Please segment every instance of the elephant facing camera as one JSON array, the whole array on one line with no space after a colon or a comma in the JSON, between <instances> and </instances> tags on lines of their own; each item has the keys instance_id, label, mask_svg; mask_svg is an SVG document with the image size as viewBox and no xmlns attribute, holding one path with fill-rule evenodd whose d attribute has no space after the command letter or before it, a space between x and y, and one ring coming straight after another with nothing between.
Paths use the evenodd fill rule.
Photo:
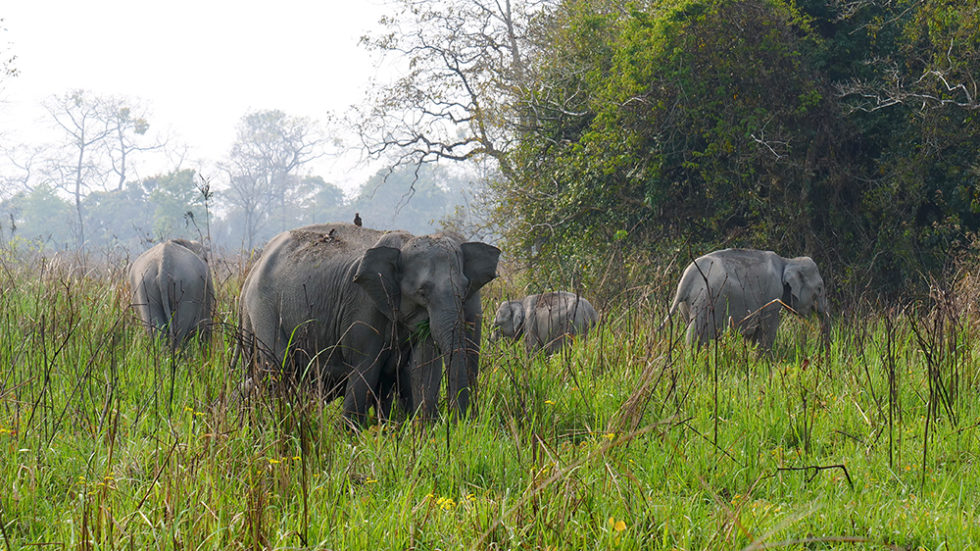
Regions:
<instances>
[{"instance_id":1,"label":"elephant facing camera","mask_svg":"<svg viewBox=\"0 0 980 551\"><path fill-rule=\"evenodd\" d=\"M417 236L404 232L384 232L349 224L310 225L274 236L243 284L240 312L246 362L259 371L281 370L316 378L328 399L343 397L344 418L353 428L365 425L370 407L374 407L380 420L387 419L396 400L405 412L430 418L436 415L442 380L447 379L447 402L452 413L463 416L471 407L478 380L481 307L479 290L495 277L500 249L480 242L464 242L452 236L440 234Z\"/></svg>"}]
</instances>

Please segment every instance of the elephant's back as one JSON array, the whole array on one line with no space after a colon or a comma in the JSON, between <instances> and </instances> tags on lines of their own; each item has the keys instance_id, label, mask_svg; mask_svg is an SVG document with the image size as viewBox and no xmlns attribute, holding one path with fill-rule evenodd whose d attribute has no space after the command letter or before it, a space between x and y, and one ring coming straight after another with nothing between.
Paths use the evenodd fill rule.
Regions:
<instances>
[{"instance_id":1,"label":"elephant's back","mask_svg":"<svg viewBox=\"0 0 980 551\"><path fill-rule=\"evenodd\" d=\"M772 251L768 251L752 249L734 248L729 248L706 254L697 260L709 260L719 262L724 266L725 270L729 272L733 271L744 272L754 269L763 264L769 263L779 258L777 254Z\"/></svg>"},{"instance_id":2,"label":"elephant's back","mask_svg":"<svg viewBox=\"0 0 980 551\"><path fill-rule=\"evenodd\" d=\"M130 284L134 288L142 282L148 279L154 279L160 271L163 260L164 242L156 245L145 251L141 254L131 263L129 273Z\"/></svg>"},{"instance_id":3,"label":"elephant's back","mask_svg":"<svg viewBox=\"0 0 980 551\"><path fill-rule=\"evenodd\" d=\"M200 281L204 283L209 277L208 265L197 253L176 242L168 241L158 245L160 249L161 267L162 274L175 281Z\"/></svg>"},{"instance_id":4,"label":"elephant's back","mask_svg":"<svg viewBox=\"0 0 980 551\"><path fill-rule=\"evenodd\" d=\"M283 232L273 237L263 248L263 252L246 278L245 287L252 281L270 281L285 282L300 276L304 277L311 272L332 272L357 260L372 244L383 236L384 232L362 228L349 224L320 224L306 226Z\"/></svg>"},{"instance_id":5,"label":"elephant's back","mask_svg":"<svg viewBox=\"0 0 980 551\"><path fill-rule=\"evenodd\" d=\"M334 223L330 224L318 224L305 226L284 232L278 236L274 240L280 237L294 250L315 255L330 255L348 252L355 254L361 254L374 246L386 236L395 232L382 231L344 223Z\"/></svg>"},{"instance_id":6,"label":"elephant's back","mask_svg":"<svg viewBox=\"0 0 980 551\"><path fill-rule=\"evenodd\" d=\"M593 306L582 296L572 292L564 291L556 291L528 297L527 311L532 311L539 320L548 319L557 324L568 322L581 323L591 323L597 320L598 316Z\"/></svg>"},{"instance_id":7,"label":"elephant's back","mask_svg":"<svg viewBox=\"0 0 980 551\"><path fill-rule=\"evenodd\" d=\"M301 308L297 305L321 305L326 301L337 298L329 296L329 289L344 287L343 282L352 280L358 260L371 245L371 240L379 238L384 233L347 224L322 224L306 226L280 233L272 238L263 248L262 254L250 271L243 284L241 298L243 314L248 315L270 308L299 308L305 313L309 306Z\"/></svg>"}]
</instances>

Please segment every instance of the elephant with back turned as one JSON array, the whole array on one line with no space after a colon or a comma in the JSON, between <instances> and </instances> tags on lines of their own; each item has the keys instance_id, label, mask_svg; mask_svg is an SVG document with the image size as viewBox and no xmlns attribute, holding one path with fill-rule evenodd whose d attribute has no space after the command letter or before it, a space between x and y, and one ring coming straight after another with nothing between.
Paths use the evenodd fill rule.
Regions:
<instances>
[{"instance_id":1,"label":"elephant with back turned","mask_svg":"<svg viewBox=\"0 0 980 551\"><path fill-rule=\"evenodd\" d=\"M419 358L422 349L428 357L437 349L445 358L450 409L465 415L478 376L480 289L495 277L500 250L479 242L462 243L446 235L414 236L405 232L384 232L347 224L310 225L279 234L270 241L244 283L241 300L241 319L247 359L252 365L278 370L283 366L294 375L316 377L329 398L344 396L344 418L354 426L363 425L369 408L374 404L380 416L387 416L393 397L400 397L405 411L434 413L438 400L443 362Z\"/></svg>"},{"instance_id":2,"label":"elephant with back turned","mask_svg":"<svg viewBox=\"0 0 980 551\"><path fill-rule=\"evenodd\" d=\"M668 318L678 312L687 327L687 342L702 345L720 336L729 325L739 330L744 337L758 344L764 351L772 348L780 320L780 310L786 305L804 317L816 312L819 317L825 342L830 342L830 320L824 283L815 262L809 257L784 258L771 251L747 249L725 249L707 254L694 260L684 271L668 314Z\"/></svg>"},{"instance_id":3,"label":"elephant with back turned","mask_svg":"<svg viewBox=\"0 0 980 551\"><path fill-rule=\"evenodd\" d=\"M144 325L152 335L165 335L173 347L184 343L193 334L197 332L203 342L209 342L211 329L211 319L215 303L214 286L207 260L206 248L199 242L182 239L172 239L158 244L143 253L131 265L129 275L130 288L133 294L133 303Z\"/></svg>"}]
</instances>

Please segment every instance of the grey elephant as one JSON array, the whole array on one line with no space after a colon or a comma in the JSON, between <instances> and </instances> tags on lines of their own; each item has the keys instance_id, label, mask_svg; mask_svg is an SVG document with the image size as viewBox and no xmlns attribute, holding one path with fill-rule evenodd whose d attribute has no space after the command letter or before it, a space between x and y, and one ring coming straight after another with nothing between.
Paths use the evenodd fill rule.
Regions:
<instances>
[{"instance_id":1,"label":"grey elephant","mask_svg":"<svg viewBox=\"0 0 980 551\"><path fill-rule=\"evenodd\" d=\"M744 337L756 343L766 350L772 347L780 320L780 312L785 304L804 317L816 312L820 320L825 341L829 342L831 327L824 282L814 261L809 257L784 258L771 251L747 249L725 249L707 254L694 260L684 271L664 325L678 311L687 327L687 342L702 345L720 336L728 326L736 327Z\"/></svg>"},{"instance_id":2,"label":"grey elephant","mask_svg":"<svg viewBox=\"0 0 980 551\"><path fill-rule=\"evenodd\" d=\"M210 339L212 315L215 301L213 281L207 261L206 249L201 243L182 239L172 239L158 244L143 253L132 263L129 273L130 288L133 294L133 304L147 330L154 336L165 335L171 345L175 347L182 344L196 332L205 343Z\"/></svg>"},{"instance_id":3,"label":"grey elephant","mask_svg":"<svg viewBox=\"0 0 980 551\"><path fill-rule=\"evenodd\" d=\"M279 234L270 241L243 284L240 313L247 361L255 367L278 370L284 367L294 375L316 377L329 399L343 396L344 418L353 426L364 425L369 407L375 405L380 417L388 414L394 396L400 398L405 411L432 414L437 407L443 364L446 368L450 409L465 415L477 380L479 360L480 289L495 277L500 250L482 242L464 242L447 235L414 236L405 232L384 232L347 224L309 225Z\"/></svg>"},{"instance_id":4,"label":"grey elephant","mask_svg":"<svg viewBox=\"0 0 980 551\"><path fill-rule=\"evenodd\" d=\"M584 298L577 294L563 291L531 295L519 301L507 301L499 305L494 319L495 337L502 336L517 339L523 336L526 352L532 353L542 349L549 354L556 352L565 345L571 335L585 335L598 321L598 314L592 305Z\"/></svg>"}]
</instances>

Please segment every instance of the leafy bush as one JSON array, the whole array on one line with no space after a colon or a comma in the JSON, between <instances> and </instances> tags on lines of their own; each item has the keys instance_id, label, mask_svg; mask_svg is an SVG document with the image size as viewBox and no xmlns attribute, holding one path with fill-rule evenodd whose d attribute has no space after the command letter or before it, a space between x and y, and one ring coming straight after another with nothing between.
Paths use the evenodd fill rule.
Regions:
<instances>
[{"instance_id":1,"label":"leafy bush","mask_svg":"<svg viewBox=\"0 0 980 551\"><path fill-rule=\"evenodd\" d=\"M964 2L839 4L774 0L686 0L682 2L648 2L627 12L606 3L568 1L539 22L540 42L531 63L535 80L522 102L524 129L509 159L514 177L497 182L497 219L505 223L507 241L515 255L537 274L569 271L604 295L623 285L604 277L609 263L641 265L653 258L688 257L726 246L770 248L788 256L809 254L822 266L834 289L891 296L909 290L943 267L946 256L980 225L977 188L980 141L976 101L967 87L978 51L976 8Z\"/></svg>"}]
</instances>

